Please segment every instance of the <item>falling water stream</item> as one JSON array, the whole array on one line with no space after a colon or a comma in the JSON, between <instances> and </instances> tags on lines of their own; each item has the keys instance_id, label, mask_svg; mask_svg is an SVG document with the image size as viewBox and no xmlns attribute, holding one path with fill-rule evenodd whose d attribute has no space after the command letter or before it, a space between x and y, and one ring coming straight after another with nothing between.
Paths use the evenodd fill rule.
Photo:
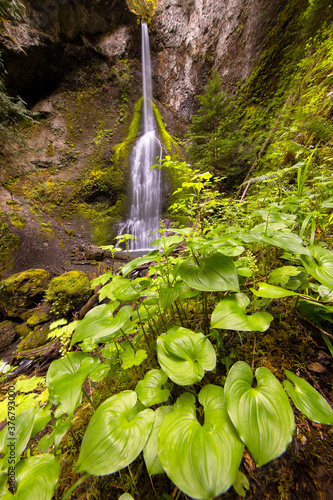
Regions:
<instances>
[{"instance_id":1,"label":"falling water stream","mask_svg":"<svg viewBox=\"0 0 333 500\"><path fill-rule=\"evenodd\" d=\"M161 159L162 150L160 142L157 135L157 128L153 110L153 103L151 65L149 40L148 33L147 24L142 23L142 64L143 86L142 129L142 134L137 139L130 158L131 166L131 192L129 217L121 229L121 234L130 233L136 238L130 241L130 250L141 251L146 250L150 250L149 245L158 235L148 236L154 231L158 230L159 226L160 212L160 170L156 168L152 169L150 167L155 164L157 158Z\"/></svg>"}]
</instances>

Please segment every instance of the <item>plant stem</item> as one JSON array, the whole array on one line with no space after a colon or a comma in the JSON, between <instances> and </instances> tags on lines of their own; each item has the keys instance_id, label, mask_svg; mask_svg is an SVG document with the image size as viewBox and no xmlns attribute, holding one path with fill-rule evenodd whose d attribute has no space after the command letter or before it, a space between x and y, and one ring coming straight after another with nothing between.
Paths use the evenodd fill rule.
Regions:
<instances>
[{"instance_id":1,"label":"plant stem","mask_svg":"<svg viewBox=\"0 0 333 500\"><path fill-rule=\"evenodd\" d=\"M89 477L92 475L90 474L86 474L86 475L79 479L65 494L62 498L62 500L67 500L71 495L73 491Z\"/></svg>"},{"instance_id":2,"label":"plant stem","mask_svg":"<svg viewBox=\"0 0 333 500\"><path fill-rule=\"evenodd\" d=\"M95 412L96 410L96 408L92 401L90 397L87 393L83 386L82 385L82 390L85 396L90 404L94 410Z\"/></svg>"}]
</instances>

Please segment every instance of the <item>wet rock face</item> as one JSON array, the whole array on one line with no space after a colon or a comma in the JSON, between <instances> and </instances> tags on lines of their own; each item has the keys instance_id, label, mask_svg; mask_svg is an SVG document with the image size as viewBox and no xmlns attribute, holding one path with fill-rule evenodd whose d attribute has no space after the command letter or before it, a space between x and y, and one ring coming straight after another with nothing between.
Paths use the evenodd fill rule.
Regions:
<instances>
[{"instance_id":1,"label":"wet rock face","mask_svg":"<svg viewBox=\"0 0 333 500\"><path fill-rule=\"evenodd\" d=\"M137 49L136 35L131 36L131 26L136 27L136 17L125 8L122 0L25 0L25 10L23 16L23 21L17 24L6 23L0 35L0 47L6 70L5 83L10 95L19 95L30 105L36 103L39 99L48 95L58 86L65 75L77 69L81 66L86 66L103 57L109 59L128 56L129 51Z\"/></svg>"},{"instance_id":2,"label":"wet rock face","mask_svg":"<svg viewBox=\"0 0 333 500\"><path fill-rule=\"evenodd\" d=\"M272 0L268 2L261 0L183 0L161 0L152 23L152 31L151 44L154 55L155 67L155 96L187 121L195 110L195 95L201 93L206 82L207 74L212 67L216 68L225 87L230 87L243 79L248 77L261 52L264 41L272 22L281 7L287 4L286 0Z\"/></svg>"}]
</instances>

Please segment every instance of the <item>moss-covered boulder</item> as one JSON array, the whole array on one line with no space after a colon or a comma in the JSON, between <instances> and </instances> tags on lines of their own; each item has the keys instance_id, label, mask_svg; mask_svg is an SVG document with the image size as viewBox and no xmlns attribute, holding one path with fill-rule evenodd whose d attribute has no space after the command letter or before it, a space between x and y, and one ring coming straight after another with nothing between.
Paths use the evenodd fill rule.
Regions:
<instances>
[{"instance_id":1,"label":"moss-covered boulder","mask_svg":"<svg viewBox=\"0 0 333 500\"><path fill-rule=\"evenodd\" d=\"M36 327L35 330L30 332L26 338L25 338L19 343L17 348L18 354L22 354L22 352L33 349L35 349L46 344L49 340L48 338L49 330L48 326L44 328L40 327Z\"/></svg>"},{"instance_id":2,"label":"moss-covered boulder","mask_svg":"<svg viewBox=\"0 0 333 500\"><path fill-rule=\"evenodd\" d=\"M34 307L41 299L50 281L50 274L43 269L32 269L15 274L0 283L0 309L7 317L18 317L28 309Z\"/></svg>"},{"instance_id":3,"label":"moss-covered boulder","mask_svg":"<svg viewBox=\"0 0 333 500\"><path fill-rule=\"evenodd\" d=\"M5 349L11 345L14 341L17 335L16 329L17 325L16 323L6 320L8 321L1 322L0 325L0 351L4 350Z\"/></svg>"},{"instance_id":4,"label":"moss-covered boulder","mask_svg":"<svg viewBox=\"0 0 333 500\"><path fill-rule=\"evenodd\" d=\"M41 310L35 310L32 315L28 318L26 324L27 322L28 327L33 328L38 325L45 323L50 319L48 315L45 311Z\"/></svg>"},{"instance_id":5,"label":"moss-covered boulder","mask_svg":"<svg viewBox=\"0 0 333 500\"><path fill-rule=\"evenodd\" d=\"M32 331L32 329L26 324L28 323L23 323L17 326L16 327L16 331L19 337L24 338L26 338Z\"/></svg>"},{"instance_id":6,"label":"moss-covered boulder","mask_svg":"<svg viewBox=\"0 0 333 500\"><path fill-rule=\"evenodd\" d=\"M83 306L90 297L91 293L90 281L84 272L80 271L70 271L52 279L46 293L46 299L52 305L51 310L56 317L68 317L76 310Z\"/></svg>"}]
</instances>

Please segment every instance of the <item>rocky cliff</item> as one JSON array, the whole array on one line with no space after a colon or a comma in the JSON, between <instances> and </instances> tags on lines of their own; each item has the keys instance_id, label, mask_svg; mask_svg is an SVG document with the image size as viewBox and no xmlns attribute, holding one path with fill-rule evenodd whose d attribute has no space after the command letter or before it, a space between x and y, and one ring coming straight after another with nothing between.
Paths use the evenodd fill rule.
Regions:
<instances>
[{"instance_id":1,"label":"rocky cliff","mask_svg":"<svg viewBox=\"0 0 333 500\"><path fill-rule=\"evenodd\" d=\"M195 108L195 95L202 91L209 70L213 67L217 69L224 85L230 87L247 78L260 54L269 29L278 11L286 4L286 0L193 0L160 0L150 28L155 77L155 97L182 119L188 121ZM77 69L98 55L109 60L139 57L140 44L136 18L127 8L122 0L50 0L46 2L39 0L25 0L24 22L17 25L7 24L1 36L1 46L6 69L6 84L13 95L19 94L29 102L35 102L55 89L65 74Z\"/></svg>"}]
</instances>

